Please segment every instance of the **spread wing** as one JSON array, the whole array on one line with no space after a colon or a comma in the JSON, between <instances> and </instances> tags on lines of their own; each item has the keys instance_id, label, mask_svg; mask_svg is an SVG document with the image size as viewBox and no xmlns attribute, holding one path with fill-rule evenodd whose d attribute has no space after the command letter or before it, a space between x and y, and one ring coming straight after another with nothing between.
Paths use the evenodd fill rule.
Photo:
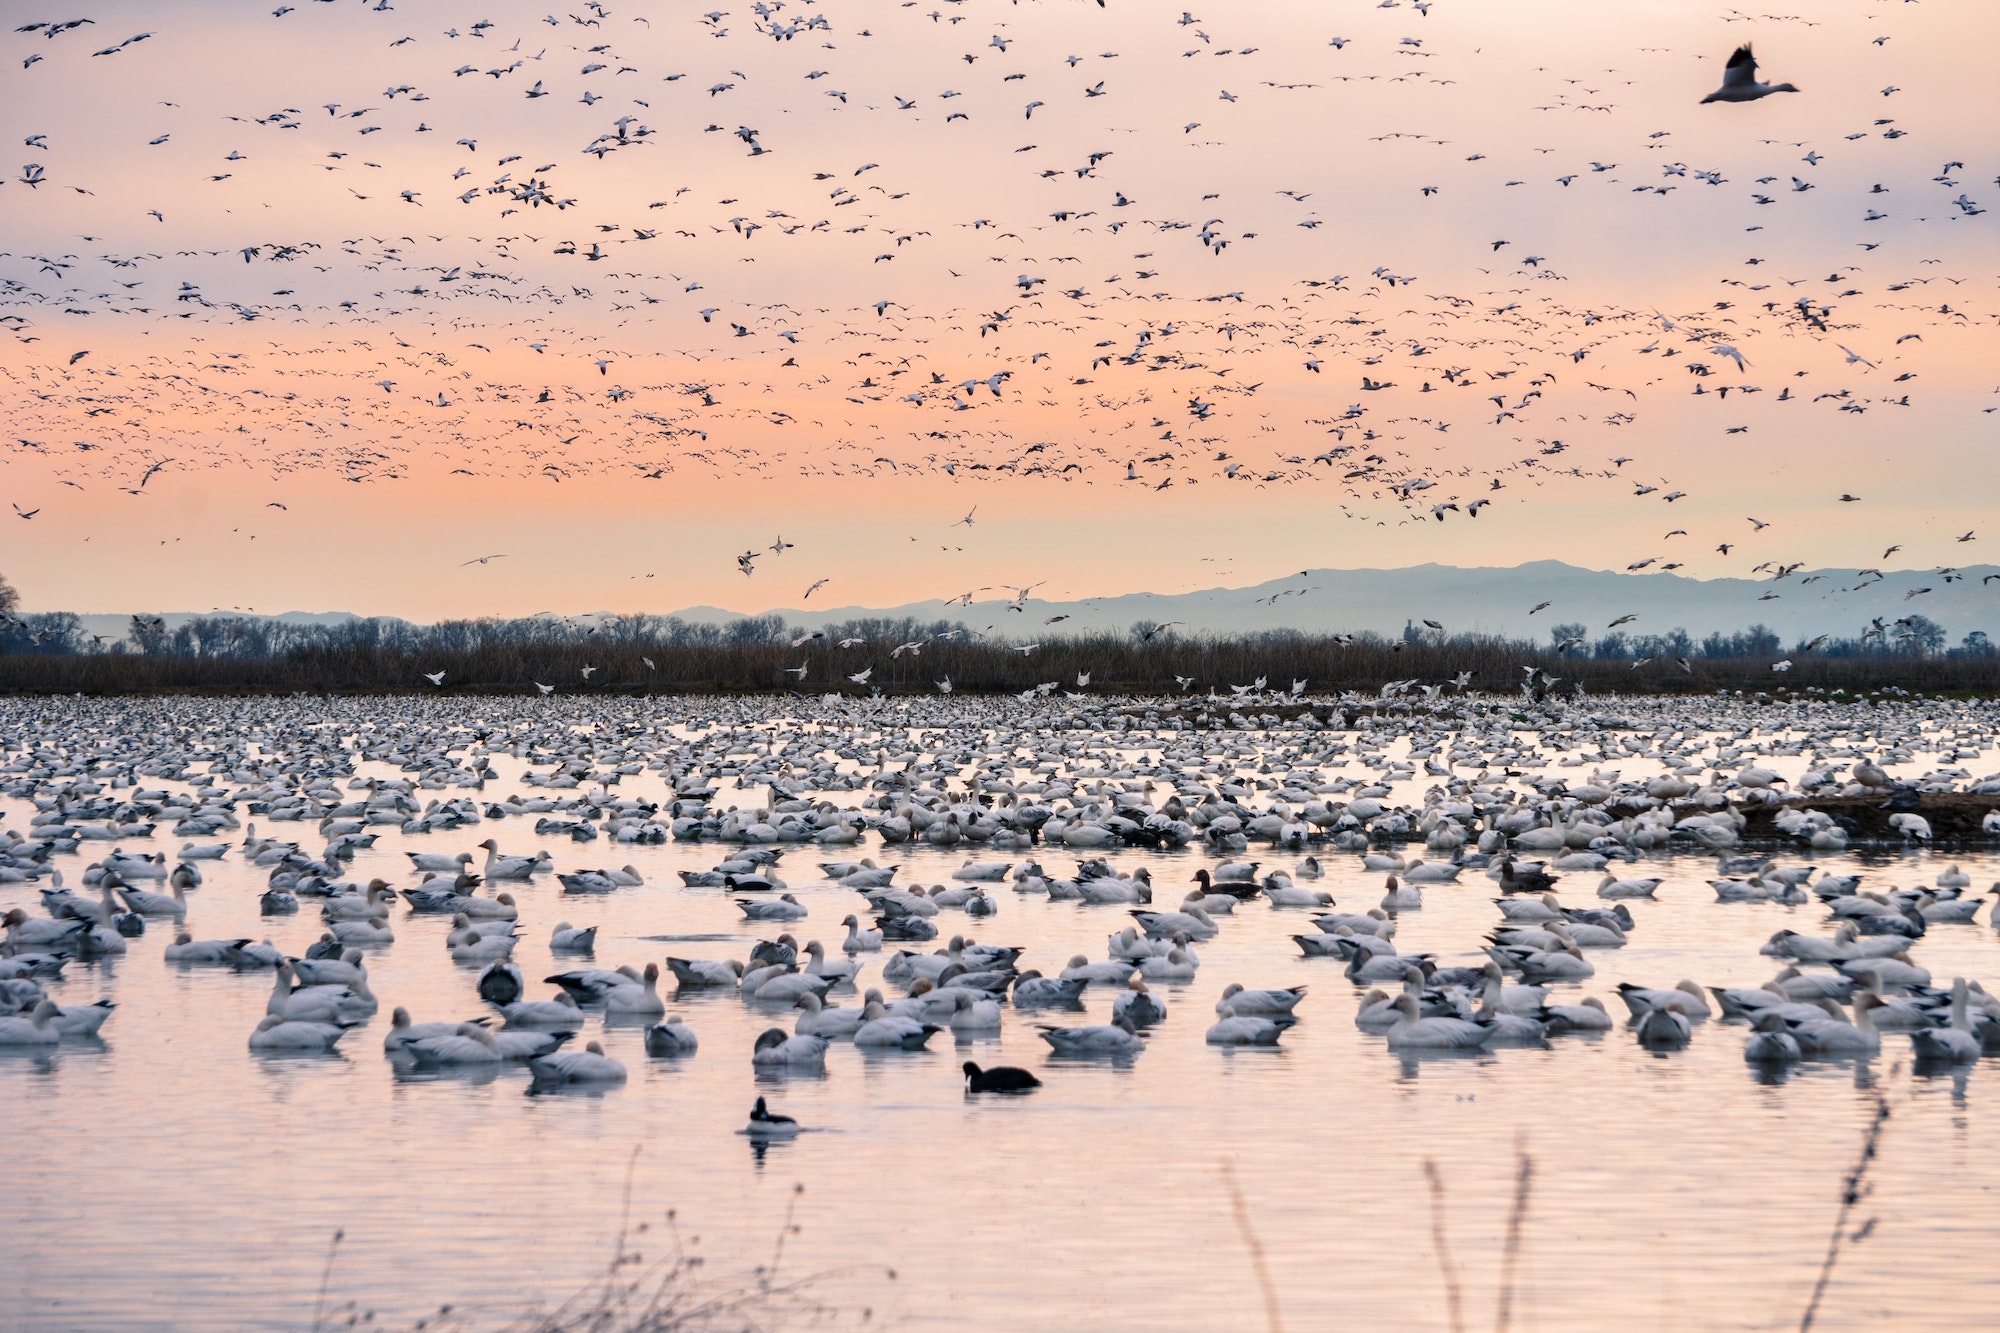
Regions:
<instances>
[{"instance_id":1,"label":"spread wing","mask_svg":"<svg viewBox=\"0 0 2000 1333\"><path fill-rule=\"evenodd\" d=\"M1753 84L1756 79L1756 61L1750 45L1746 44L1737 48L1726 63L1723 81L1724 88L1742 87Z\"/></svg>"}]
</instances>

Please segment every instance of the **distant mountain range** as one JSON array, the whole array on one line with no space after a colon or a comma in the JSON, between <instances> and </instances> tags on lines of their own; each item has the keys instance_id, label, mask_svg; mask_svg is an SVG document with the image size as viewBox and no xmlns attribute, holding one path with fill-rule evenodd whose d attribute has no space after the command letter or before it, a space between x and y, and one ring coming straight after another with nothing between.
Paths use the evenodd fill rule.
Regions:
<instances>
[{"instance_id":1,"label":"distant mountain range","mask_svg":"<svg viewBox=\"0 0 2000 1333\"><path fill-rule=\"evenodd\" d=\"M1138 620L1182 622L1190 631L1228 634L1280 628L1319 632L1373 631L1398 635L1406 624L1434 620L1449 632L1544 638L1554 623L1582 623L1596 637L1621 615L1639 617L1621 628L1634 636L1683 628L1698 639L1711 632L1733 633L1762 622L1787 642L1820 634L1855 638L1871 622L1921 613L1942 624L1955 641L1970 631L2000 632L2000 566L1966 566L1949 583L1939 574L1896 570L1879 580L1855 570L1801 570L1782 580L1692 579L1673 573L1628 574L1586 569L1554 560L1501 568L1465 568L1433 564L1394 569L1316 570L1244 588L1217 588L1179 594L1138 593L1068 602L1027 600L1020 613L1009 612L1005 601L975 601L969 606L927 600L881 609L849 606L775 612L806 627L870 616L958 619L983 630L990 625L1019 637L1099 629L1125 630ZM745 613L703 606L677 612L687 620L727 621Z\"/></svg>"},{"instance_id":2,"label":"distant mountain range","mask_svg":"<svg viewBox=\"0 0 2000 1333\"><path fill-rule=\"evenodd\" d=\"M861 618L949 619L1023 638L1100 630L1126 631L1135 621L1178 622L1187 632L1230 634L1285 628L1307 631L1400 633L1406 624L1434 620L1449 632L1544 638L1555 624L1583 624L1594 639L1621 615L1638 617L1620 628L1635 636L1684 629L1697 639L1712 632L1734 633L1761 622L1788 643L1820 634L1855 638L1871 622L1921 613L1944 626L1953 643L1973 630L2000 636L2000 567L1985 565L1956 569L1950 582L1936 572L1892 571L1880 580L1853 570L1800 570L1783 579L1693 579L1673 573L1614 573L1543 560L1512 567L1464 568L1433 564L1394 569L1315 570L1245 588L1217 588L1178 594L1136 593L1064 602L1029 599L1014 613L1008 600L976 600L969 605L929 600L884 607L776 608L765 613L698 605L671 613L689 621L728 622L750 614L775 614L806 628ZM88 615L82 617L89 632L123 638L128 615ZM359 618L351 613L290 612L271 618L292 623L338 623ZM170 628L199 613L163 613Z\"/></svg>"}]
</instances>

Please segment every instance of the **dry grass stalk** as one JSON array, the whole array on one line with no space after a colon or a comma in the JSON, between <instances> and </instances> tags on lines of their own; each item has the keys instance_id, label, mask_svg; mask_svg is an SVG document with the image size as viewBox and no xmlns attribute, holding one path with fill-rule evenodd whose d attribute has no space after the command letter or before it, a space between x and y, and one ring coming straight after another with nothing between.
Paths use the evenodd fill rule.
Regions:
<instances>
[{"instance_id":1,"label":"dry grass stalk","mask_svg":"<svg viewBox=\"0 0 2000 1333\"><path fill-rule=\"evenodd\" d=\"M1444 1183L1434 1159L1425 1158L1423 1168L1431 1198L1433 1248L1437 1258L1445 1293L1448 1325L1453 1333L1463 1333L1464 1326L1462 1294L1455 1269L1450 1257L1447 1239Z\"/></svg>"},{"instance_id":2,"label":"dry grass stalk","mask_svg":"<svg viewBox=\"0 0 2000 1333\"><path fill-rule=\"evenodd\" d=\"M1222 1168L1225 1187L1230 1196L1233 1216L1251 1258L1253 1270L1261 1291L1269 1333L1284 1333L1276 1289L1269 1271L1264 1250L1253 1228L1244 1198L1236 1182L1233 1165L1225 1161Z\"/></svg>"}]
</instances>

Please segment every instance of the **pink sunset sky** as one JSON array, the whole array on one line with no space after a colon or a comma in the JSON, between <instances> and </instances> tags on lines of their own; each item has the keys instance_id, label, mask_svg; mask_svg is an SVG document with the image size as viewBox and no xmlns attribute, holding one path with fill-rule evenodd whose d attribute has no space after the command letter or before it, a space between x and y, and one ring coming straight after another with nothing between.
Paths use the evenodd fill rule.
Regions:
<instances>
[{"instance_id":1,"label":"pink sunset sky","mask_svg":"<svg viewBox=\"0 0 2000 1333\"><path fill-rule=\"evenodd\" d=\"M0 187L6 500L0 566L31 610L338 609L413 617L800 605L910 602L1005 582L1053 599L1255 582L1302 568L1561 560L1601 569L1656 557L1697 576L1743 575L1767 561L1903 568L1979 563L1996 467L1995 214L2000 96L1988 71L2000 10L1968 4L1827 3L1804 23L1681 4L1280 3L1202 8L1079 0L671 6L301 4L100 4L86 27L6 33L0 111L19 160ZM1752 40L1766 77L1803 89L1746 104L1700 105L1734 45Z\"/></svg>"}]
</instances>

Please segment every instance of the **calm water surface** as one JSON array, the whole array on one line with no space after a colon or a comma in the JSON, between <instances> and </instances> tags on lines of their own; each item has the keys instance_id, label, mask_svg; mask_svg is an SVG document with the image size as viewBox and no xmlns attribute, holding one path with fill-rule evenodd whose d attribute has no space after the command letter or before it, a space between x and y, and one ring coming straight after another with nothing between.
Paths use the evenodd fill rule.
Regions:
<instances>
[{"instance_id":1,"label":"calm water surface","mask_svg":"<svg viewBox=\"0 0 2000 1333\"><path fill-rule=\"evenodd\" d=\"M333 1231L344 1230L328 1298L403 1324L447 1301L496 1321L577 1291L610 1255L629 1169L635 1219L673 1210L718 1271L765 1261L796 1186L803 1186L787 1268L840 1270L823 1290L910 1326L1194 1330L1244 1324L1260 1306L1224 1173L1233 1170L1291 1327L1448 1327L1422 1162L1435 1158L1449 1195L1448 1244L1473 1327L1491 1321L1517 1144L1534 1155L1534 1194L1519 1261L1517 1328L1773 1329L1796 1326L1877 1086L1896 1107L1862 1218L1877 1225L1843 1261L1822 1327L1960 1328L1989 1324L2000 1287L1989 1255L2000 1208L1990 1067L1917 1077L1899 1035L1873 1063L1810 1062L1772 1082L1743 1063L1744 1028L1708 1022L1682 1052L1648 1054L1625 1031L1476 1056L1400 1058L1352 1024L1357 994L1332 960L1302 960L1287 936L1310 929L1309 914L1255 904L1228 919L1191 985L1162 987L1170 1015L1129 1066L1053 1060L1029 1016L1009 1010L998 1039L877 1055L836 1044L823 1078L758 1081L748 1061L756 1033L793 1016L713 993L668 1002L700 1036L700 1054L678 1062L647 1058L638 1026L584 1021L632 1078L602 1095L527 1096L527 1074L400 1077L380 1054L389 1008L404 1004L419 1021L477 1017L476 970L450 965L443 917L394 917L396 942L367 956L382 1014L329 1057L258 1058L244 1047L269 995L270 974L167 966L159 921L123 960L70 966L60 1002L117 1001L102 1044L0 1059L8 1206L0 1216L0 1324L19 1329L290 1329L308 1325ZM575 845L545 839L562 870L631 862L650 885L600 898L565 898L551 877L510 889L522 906L518 964L542 997L555 921L600 925L596 965L744 955L752 938L725 893L681 888L674 871L715 865L717 845ZM1821 908L1714 903L1709 857L1661 855L1630 871L1667 877L1624 950L1591 950L1599 975L1562 991L1614 999L1617 982L1757 985L1777 970L1756 948L1776 928L1826 933ZM1054 974L1074 952L1100 958L1125 909L1050 902L996 886L997 918L941 914L941 932L1027 948L1024 964ZM263 873L231 854L190 898L195 937L253 936L301 953L322 928L312 902L296 918L259 918ZM1470 871L1463 886L1425 886L1425 909L1403 916L1398 945L1460 961L1495 922L1491 881ZM1229 1052L1202 1040L1228 982L1312 988L1280 1050ZM403 850L459 851L490 835L513 853L538 844L526 819L421 838L387 830L351 873L411 883ZM2000 982L2000 943L1983 923L1934 928L1913 954L1944 985L1956 974ZM794 932L834 946L859 896L821 882L810 846L779 867L811 914ZM1996 857L1822 857L1826 871L1864 868L1875 886L1927 882L1952 858L1984 885L2000 875ZM967 1098L957 1066L965 1058L1028 1065L1047 1085L1031 1099ZM759 1156L737 1132L759 1091L816 1131ZM1204 854L1116 852L1119 866L1151 865L1161 907L1176 902ZM878 846L849 854L907 863L904 882L938 883L966 858L956 851ZM1374 906L1382 884L1350 855L1322 854L1342 908ZM519 790L519 762L502 757L482 801ZM1048 1022L1107 1021L1110 996L1093 988L1082 1014ZM0 903L39 912L34 886L6 885ZM659 796L651 774L626 780L618 795ZM1567 898L1588 901L1596 875L1572 874ZM310 825L268 828L318 850ZM26 825L24 802L0 803L9 824ZM1072 855L1044 853L1050 873L1069 873Z\"/></svg>"}]
</instances>

